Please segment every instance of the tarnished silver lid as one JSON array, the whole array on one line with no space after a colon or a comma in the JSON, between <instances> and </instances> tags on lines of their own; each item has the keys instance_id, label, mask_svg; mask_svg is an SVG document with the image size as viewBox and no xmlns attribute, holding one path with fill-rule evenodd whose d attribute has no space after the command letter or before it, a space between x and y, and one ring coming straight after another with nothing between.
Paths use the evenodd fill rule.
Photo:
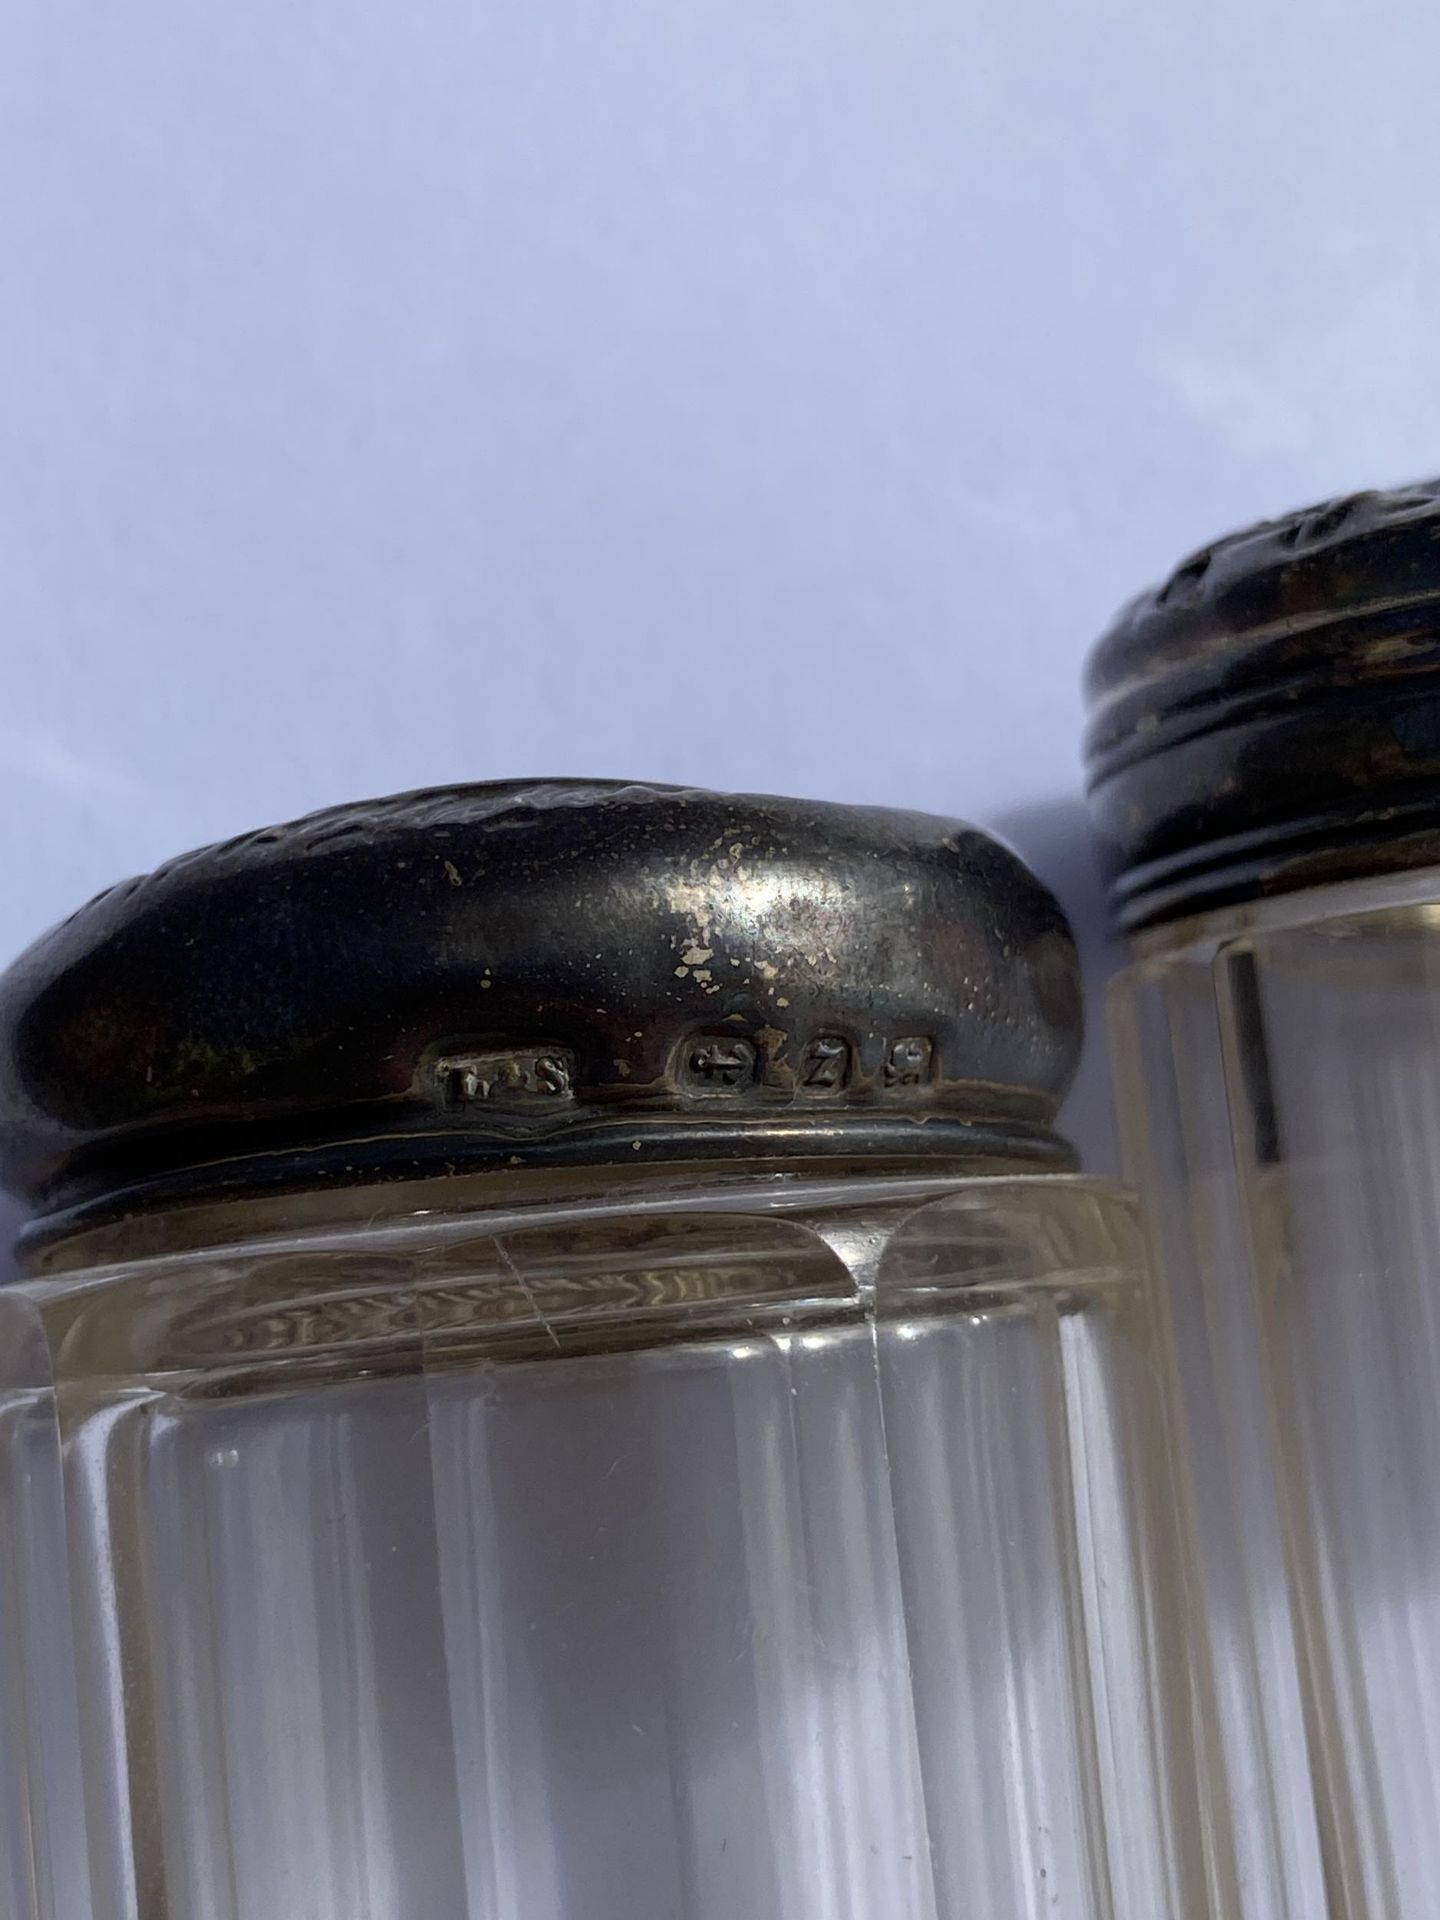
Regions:
<instances>
[{"instance_id":1,"label":"tarnished silver lid","mask_svg":"<svg viewBox=\"0 0 1440 1920\"><path fill-rule=\"evenodd\" d=\"M1092 654L1086 681L1090 712L1087 749L1092 801L1124 925L1137 928L1257 897L1440 861L1440 480L1391 491L1358 493L1245 529L1193 553L1167 580L1125 607Z\"/></svg>"},{"instance_id":2,"label":"tarnished silver lid","mask_svg":"<svg viewBox=\"0 0 1440 1920\"><path fill-rule=\"evenodd\" d=\"M187 856L102 896L32 947L0 980L0 1174L8 1187L67 1225L172 1201L335 1179L361 1180L464 1168L673 1161L720 1155L975 1156L1064 1160L1052 1123L1078 1057L1081 1006L1073 945L1057 904L1011 853L975 829L922 814L628 784L550 780L444 789L342 808Z\"/></svg>"}]
</instances>

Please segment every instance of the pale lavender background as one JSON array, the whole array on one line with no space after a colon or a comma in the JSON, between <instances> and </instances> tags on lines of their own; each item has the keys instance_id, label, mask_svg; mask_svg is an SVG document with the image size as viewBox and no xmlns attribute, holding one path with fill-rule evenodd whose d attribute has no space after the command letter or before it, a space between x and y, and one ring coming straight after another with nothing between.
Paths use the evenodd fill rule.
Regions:
<instances>
[{"instance_id":1,"label":"pale lavender background","mask_svg":"<svg viewBox=\"0 0 1440 1920\"><path fill-rule=\"evenodd\" d=\"M6 646L0 717L0 959L103 884L194 843L345 798L417 784L525 772L621 773L932 807L1001 824L1095 929L1095 893L1075 813L1081 650L1120 598L1226 525L1325 493L1440 467L1439 14L1412 4L1019 0L987 7L948 0L126 0L11 0L0 23L0 552ZM1077 1123L1104 1160L1103 1088L1092 1080Z\"/></svg>"}]
</instances>

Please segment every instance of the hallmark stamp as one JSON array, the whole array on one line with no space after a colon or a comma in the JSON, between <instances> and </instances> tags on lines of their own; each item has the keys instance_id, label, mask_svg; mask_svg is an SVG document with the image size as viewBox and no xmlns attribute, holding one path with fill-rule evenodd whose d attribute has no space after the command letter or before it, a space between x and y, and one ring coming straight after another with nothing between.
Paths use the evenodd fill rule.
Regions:
<instances>
[{"instance_id":1,"label":"hallmark stamp","mask_svg":"<svg viewBox=\"0 0 1440 1920\"><path fill-rule=\"evenodd\" d=\"M736 1094L755 1081L757 1067L757 1053L753 1043L743 1037L699 1035L685 1043L681 1058L681 1081L688 1090L713 1095Z\"/></svg>"},{"instance_id":2,"label":"hallmark stamp","mask_svg":"<svg viewBox=\"0 0 1440 1920\"><path fill-rule=\"evenodd\" d=\"M850 1044L842 1035L820 1033L807 1040L801 1055L797 1084L803 1090L820 1094L842 1091L851 1078L852 1054Z\"/></svg>"},{"instance_id":3,"label":"hallmark stamp","mask_svg":"<svg viewBox=\"0 0 1440 1920\"><path fill-rule=\"evenodd\" d=\"M453 1107L489 1104L539 1105L572 1099L575 1080L575 1057L563 1048L524 1048L486 1050L446 1056L436 1061L435 1075L446 1104Z\"/></svg>"},{"instance_id":4,"label":"hallmark stamp","mask_svg":"<svg viewBox=\"0 0 1440 1920\"><path fill-rule=\"evenodd\" d=\"M932 1076L934 1053L934 1041L926 1036L903 1036L893 1041L887 1053L884 1071L884 1083L887 1088L903 1088L918 1087L928 1084Z\"/></svg>"}]
</instances>

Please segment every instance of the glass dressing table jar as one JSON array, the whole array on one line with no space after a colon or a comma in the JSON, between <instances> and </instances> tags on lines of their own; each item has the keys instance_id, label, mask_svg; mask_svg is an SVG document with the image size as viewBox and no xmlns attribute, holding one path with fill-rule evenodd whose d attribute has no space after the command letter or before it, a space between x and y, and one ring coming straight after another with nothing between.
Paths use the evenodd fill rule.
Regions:
<instances>
[{"instance_id":1,"label":"glass dressing table jar","mask_svg":"<svg viewBox=\"0 0 1440 1920\"><path fill-rule=\"evenodd\" d=\"M1248 530L1201 551L1124 611L1091 662L1090 777L1134 957L1111 1002L1128 1170L1149 1206L1182 1368L1181 1425L1200 1534L1246 1920L1426 1920L1440 1911L1440 902L1440 492L1434 485L1344 499Z\"/></svg>"},{"instance_id":2,"label":"glass dressing table jar","mask_svg":"<svg viewBox=\"0 0 1440 1920\"><path fill-rule=\"evenodd\" d=\"M1010 854L973 830L927 816L636 786L551 781L431 792L334 812L192 855L94 902L27 953L0 984L0 1114L6 1182L36 1206L20 1280L0 1294L0 1885L27 1920L1103 1920L1198 1920L1206 1910L1177 1537L1156 1401L1149 1304L1129 1201L1076 1172L1053 1123L1079 1044L1075 955L1056 905Z\"/></svg>"}]
</instances>

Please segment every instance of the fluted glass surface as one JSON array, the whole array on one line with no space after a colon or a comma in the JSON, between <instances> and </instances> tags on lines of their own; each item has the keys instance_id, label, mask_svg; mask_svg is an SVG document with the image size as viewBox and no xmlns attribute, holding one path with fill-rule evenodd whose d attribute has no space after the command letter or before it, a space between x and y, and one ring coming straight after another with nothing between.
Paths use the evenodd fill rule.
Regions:
<instances>
[{"instance_id":1,"label":"fluted glass surface","mask_svg":"<svg viewBox=\"0 0 1440 1920\"><path fill-rule=\"evenodd\" d=\"M0 1406L0 1887L22 1920L965 1920L1198 1920L1207 1911L1173 1505L1159 1433L1148 1303L1129 1206L1100 1185L1060 1178L948 1181L742 1181L472 1213L433 1211L253 1236L24 1282L2 1304L17 1329Z\"/></svg>"},{"instance_id":2,"label":"fluted glass surface","mask_svg":"<svg viewBox=\"0 0 1440 1920\"><path fill-rule=\"evenodd\" d=\"M1155 935L1116 991L1115 1013L1128 1158L1156 1222L1182 1382L1180 1409L1216 1644L1216 1678L1246 1920L1426 1920L1440 1912L1440 1181L1440 918L1434 873L1292 896Z\"/></svg>"}]
</instances>

